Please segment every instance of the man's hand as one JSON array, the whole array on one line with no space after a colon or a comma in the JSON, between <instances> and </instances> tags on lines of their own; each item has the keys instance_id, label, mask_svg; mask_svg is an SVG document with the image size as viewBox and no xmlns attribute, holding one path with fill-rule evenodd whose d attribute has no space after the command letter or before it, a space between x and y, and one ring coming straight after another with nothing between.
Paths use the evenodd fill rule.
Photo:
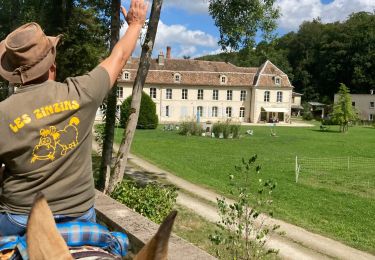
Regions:
<instances>
[{"instance_id":1,"label":"man's hand","mask_svg":"<svg viewBox=\"0 0 375 260\"><path fill-rule=\"evenodd\" d=\"M129 26L132 25L138 25L143 26L145 22L149 2L144 3L144 0L132 0L131 3L130 8L128 14L126 10L123 6L121 6L121 10L123 14L125 19Z\"/></svg>"},{"instance_id":2,"label":"man's hand","mask_svg":"<svg viewBox=\"0 0 375 260\"><path fill-rule=\"evenodd\" d=\"M110 82L111 88L116 81L123 67L125 66L126 62L132 53L134 49L142 28L145 22L148 7L148 3L144 3L144 0L132 0L130 8L129 13L127 13L125 8L121 7L122 12L124 15L126 20L129 25L125 34L117 43L114 47L109 57L102 61L100 65L102 67L108 72L110 78Z\"/></svg>"}]
</instances>

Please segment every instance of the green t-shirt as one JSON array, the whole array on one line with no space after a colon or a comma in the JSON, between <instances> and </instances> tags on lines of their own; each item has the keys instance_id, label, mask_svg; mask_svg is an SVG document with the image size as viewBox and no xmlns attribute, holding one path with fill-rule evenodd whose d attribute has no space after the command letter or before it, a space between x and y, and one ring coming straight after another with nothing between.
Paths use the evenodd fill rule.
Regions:
<instances>
[{"instance_id":1,"label":"green t-shirt","mask_svg":"<svg viewBox=\"0 0 375 260\"><path fill-rule=\"evenodd\" d=\"M79 216L94 205L94 186L91 157L92 147L92 128L96 112L110 88L110 80L107 71L99 66L86 75L82 76L69 78L63 83L48 80L42 84L30 85L19 88L12 96L0 103L0 164L4 162L6 166L0 199L0 212L8 212L18 214L28 214L37 191L43 191L54 214L60 214L70 216Z\"/></svg>"}]
</instances>

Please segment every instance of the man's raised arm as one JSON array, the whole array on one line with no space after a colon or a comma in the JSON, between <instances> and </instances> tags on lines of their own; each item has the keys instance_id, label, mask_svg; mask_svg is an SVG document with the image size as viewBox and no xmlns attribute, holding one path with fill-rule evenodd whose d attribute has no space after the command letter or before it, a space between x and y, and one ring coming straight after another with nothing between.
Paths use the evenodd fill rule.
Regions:
<instances>
[{"instance_id":1,"label":"man's raised arm","mask_svg":"<svg viewBox=\"0 0 375 260\"><path fill-rule=\"evenodd\" d=\"M148 3L144 3L144 0L132 0L128 14L127 13L125 8L121 6L121 10L129 26L125 34L120 39L114 47L109 57L100 63L100 66L104 68L108 73L110 77L110 82L111 88L116 81L118 76L132 53L134 49L142 27L145 21L148 5Z\"/></svg>"}]
</instances>

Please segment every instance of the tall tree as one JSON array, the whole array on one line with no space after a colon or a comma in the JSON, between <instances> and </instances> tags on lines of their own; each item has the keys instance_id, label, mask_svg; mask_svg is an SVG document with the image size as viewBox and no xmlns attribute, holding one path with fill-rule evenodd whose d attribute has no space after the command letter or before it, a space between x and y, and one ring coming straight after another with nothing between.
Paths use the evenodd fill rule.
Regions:
<instances>
[{"instance_id":1,"label":"tall tree","mask_svg":"<svg viewBox=\"0 0 375 260\"><path fill-rule=\"evenodd\" d=\"M106 39L109 37L106 30L108 21L106 11L103 7L108 0L87 0L83 1L65 0L0 0L0 40L4 39L9 33L17 27L25 23L33 21L39 23L47 35L54 35L63 34L63 37L58 47L57 58L57 63L58 71L57 78L60 82L69 76L74 76L84 74L98 64L101 58L106 55L107 49ZM99 7L104 9L99 11Z\"/></svg>"},{"instance_id":2,"label":"tall tree","mask_svg":"<svg viewBox=\"0 0 375 260\"><path fill-rule=\"evenodd\" d=\"M270 42L264 41L259 43L255 49L244 47L238 53L220 54L216 56L204 57L213 60L225 60L240 66L258 66L268 58L289 75L296 91L304 94L304 100L312 101L332 102L334 94L338 91L337 81L351 86L351 93L368 93L375 84L375 43L375 12L360 12L351 14L346 21L323 24L319 18L301 24L297 32L291 32ZM223 3L219 1L222 6L229 6L229 2ZM237 24L233 24L233 29L235 32ZM227 13L220 16L226 17Z\"/></svg>"},{"instance_id":3,"label":"tall tree","mask_svg":"<svg viewBox=\"0 0 375 260\"><path fill-rule=\"evenodd\" d=\"M102 151L101 164L98 184L98 188L105 191L106 187L106 181L107 183L110 176L110 171L112 160L114 138L116 118L117 91L117 83L114 84L116 85L112 88L107 97L106 116L105 128L103 144ZM111 52L119 39L120 29L121 24L119 11L121 6L121 0L112 0L111 3L112 14L111 21L111 35L110 48Z\"/></svg>"},{"instance_id":4,"label":"tall tree","mask_svg":"<svg viewBox=\"0 0 375 260\"><path fill-rule=\"evenodd\" d=\"M134 82L132 94L131 111L127 124L127 126L124 132L116 160L107 189L105 189L105 193L110 193L114 190L118 183L122 181L127 162L127 161L135 131L139 115L142 92L147 76L149 70L151 57L157 31L163 0L154 0L152 5L151 12L145 39L142 48L138 71Z\"/></svg>"},{"instance_id":5,"label":"tall tree","mask_svg":"<svg viewBox=\"0 0 375 260\"><path fill-rule=\"evenodd\" d=\"M349 123L356 120L357 119L357 115L355 109L356 108L353 108L349 89L347 88L345 84L341 83L340 86L338 94L338 99L336 103L334 105L332 117L334 121L340 125L340 131L342 132L346 132L348 131Z\"/></svg>"},{"instance_id":6,"label":"tall tree","mask_svg":"<svg viewBox=\"0 0 375 260\"><path fill-rule=\"evenodd\" d=\"M276 20L280 15L279 10L275 5L276 0L209 0L209 9L210 15L214 18L215 24L219 29L220 37L219 43L222 47L223 50L237 50L241 48L248 47L252 48L255 43L255 37L259 30L262 32L265 40L271 40L273 37L272 33L276 27Z\"/></svg>"}]
</instances>

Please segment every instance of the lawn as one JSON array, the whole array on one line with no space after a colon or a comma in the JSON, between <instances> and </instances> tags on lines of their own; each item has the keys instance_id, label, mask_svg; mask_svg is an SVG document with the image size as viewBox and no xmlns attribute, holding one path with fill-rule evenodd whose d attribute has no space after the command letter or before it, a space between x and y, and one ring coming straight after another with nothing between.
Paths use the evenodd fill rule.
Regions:
<instances>
[{"instance_id":1,"label":"lawn","mask_svg":"<svg viewBox=\"0 0 375 260\"><path fill-rule=\"evenodd\" d=\"M242 132L250 128L254 130L254 136L244 136L239 139L214 139L205 137L181 136L174 131L150 130L137 130L132 147L132 152L177 175L190 181L212 189L219 193L229 196L228 175L234 171L234 166L239 164L242 158L248 158L254 154L258 154L258 162L262 167L263 178L271 178L277 181L278 185L273 195L274 203L274 216L313 231L344 242L349 245L375 254L375 223L374 219L375 209L375 148L375 129L362 127L352 127L347 134L341 134L335 126L331 127L328 131L319 131L319 127L304 128L276 127L277 138L270 136L270 128L266 126L242 127ZM306 171L302 163L298 184L295 180L295 159L296 155L303 161L307 158L318 158L315 163L321 162L326 167L318 167L314 170ZM345 165L347 157L361 157L361 162L356 164L352 163L348 170ZM121 134L117 133L117 143Z\"/></svg>"}]
</instances>

